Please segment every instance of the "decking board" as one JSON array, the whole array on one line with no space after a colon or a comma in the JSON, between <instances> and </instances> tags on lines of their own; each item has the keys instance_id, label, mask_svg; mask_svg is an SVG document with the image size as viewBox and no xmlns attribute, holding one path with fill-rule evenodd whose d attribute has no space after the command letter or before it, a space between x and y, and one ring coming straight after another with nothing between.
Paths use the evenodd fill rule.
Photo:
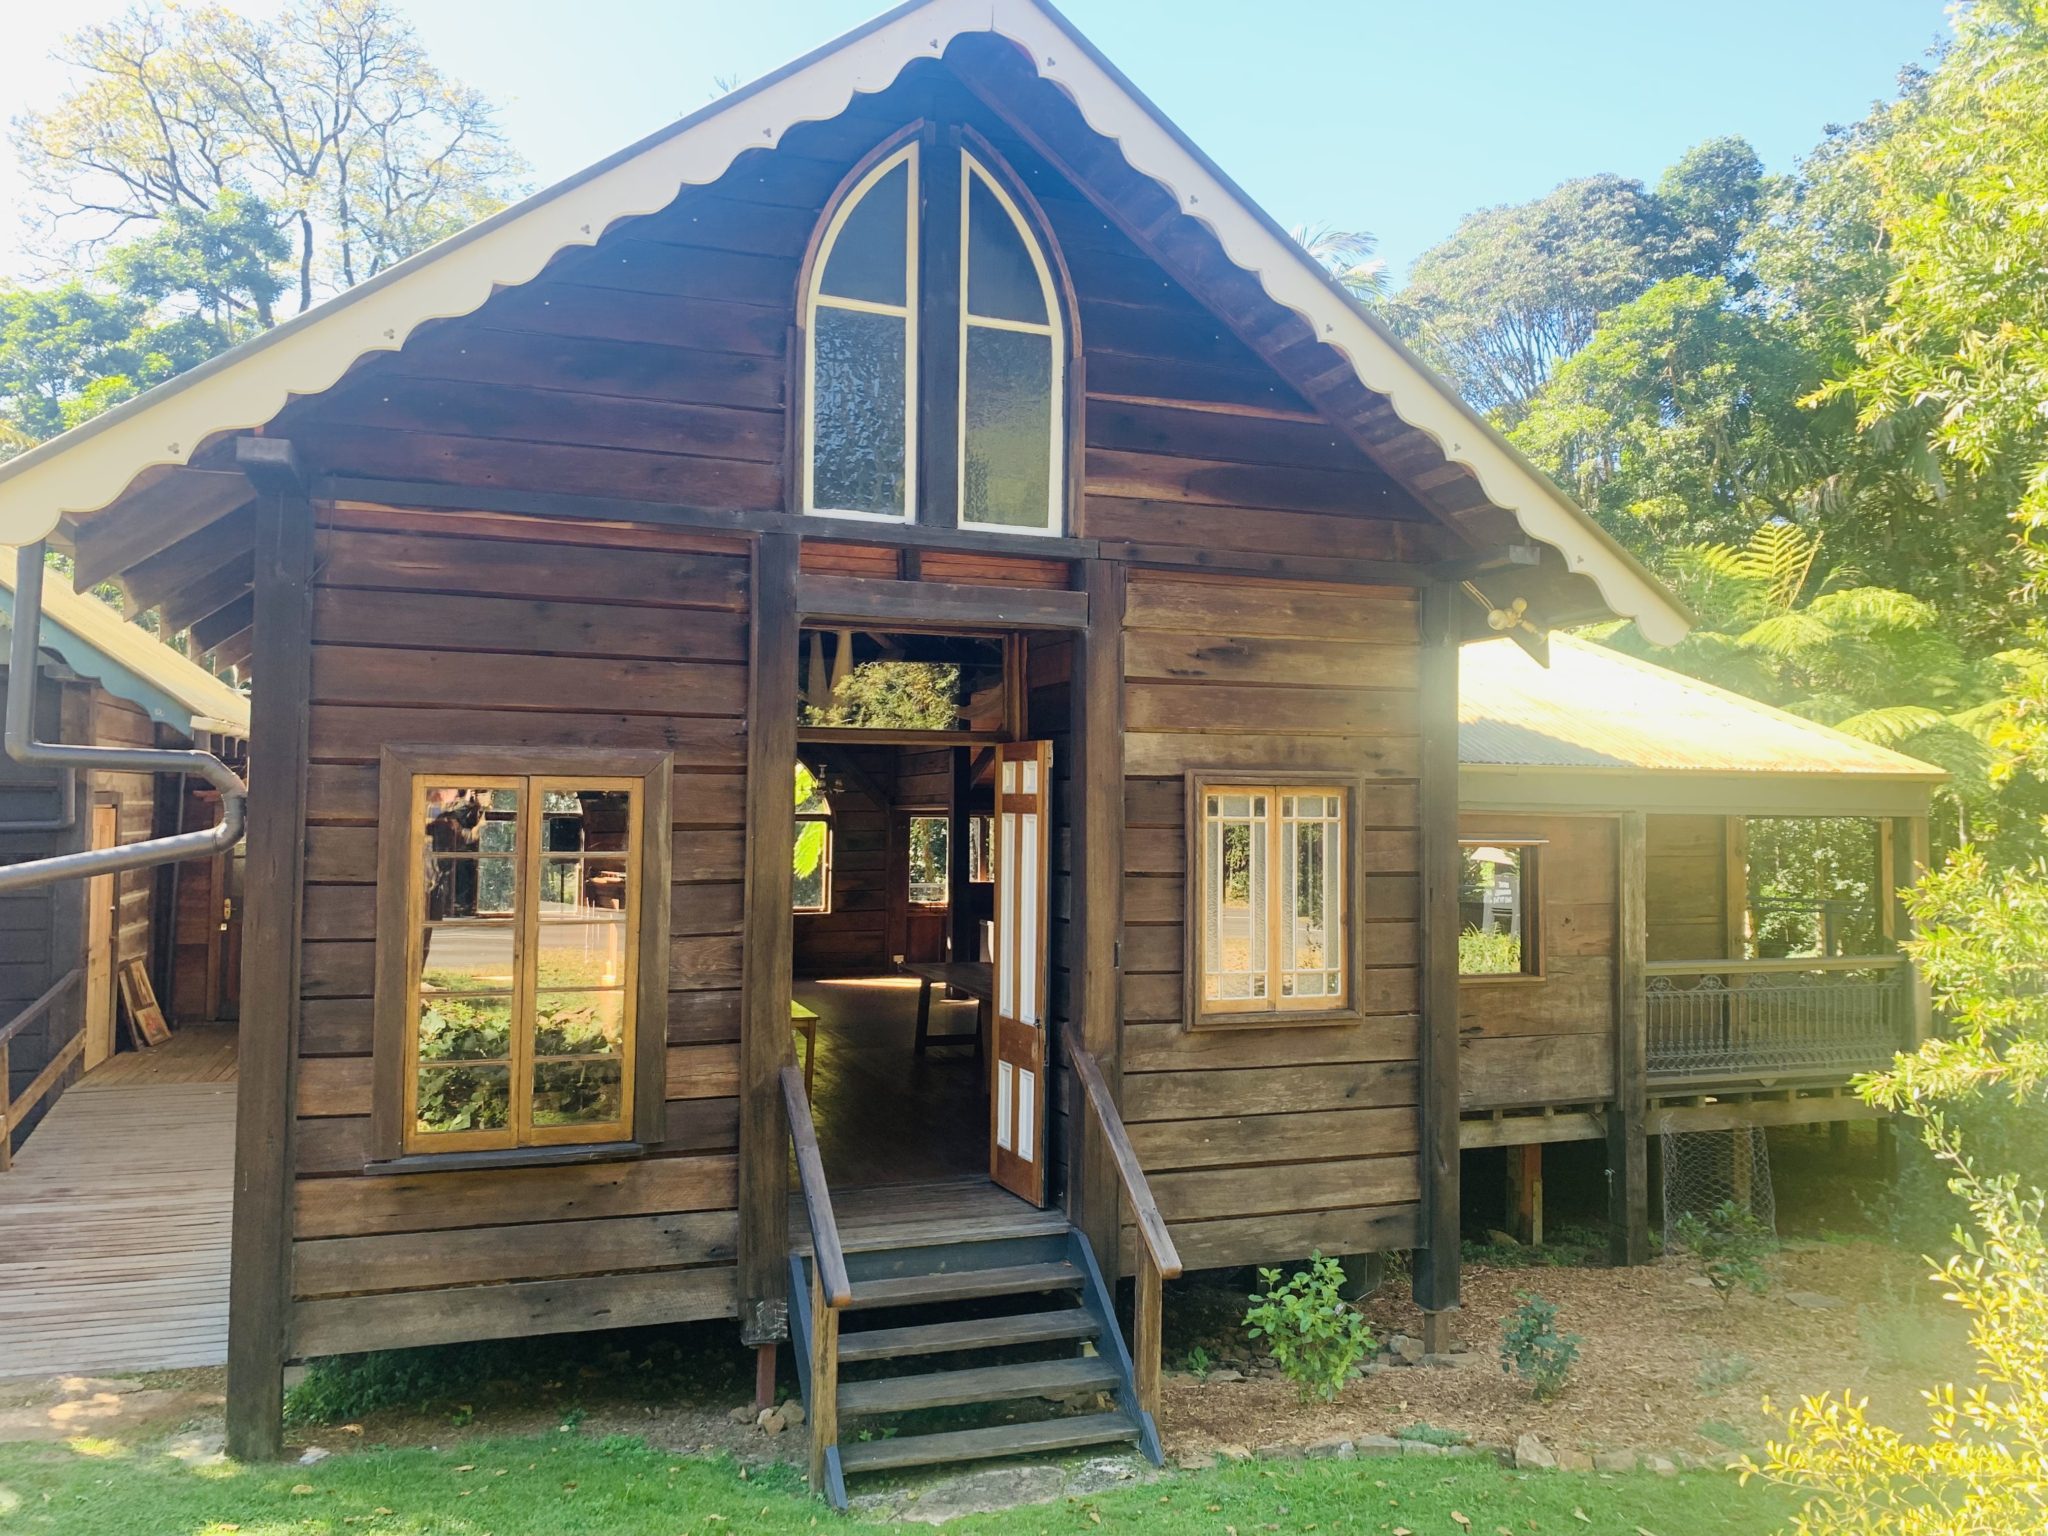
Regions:
<instances>
[{"instance_id":1,"label":"decking board","mask_svg":"<svg viewBox=\"0 0 2048 1536\"><path fill-rule=\"evenodd\" d=\"M156 1052L122 1056L64 1095L0 1181L0 1294L6 1297L7 1326L0 1330L0 1377L114 1372L216 1365L226 1360L235 1095L231 1033L225 1040L196 1041L189 1062L151 1061ZM164 1080L180 1067L213 1074L225 1061L227 1076L193 1082Z\"/></svg>"}]
</instances>

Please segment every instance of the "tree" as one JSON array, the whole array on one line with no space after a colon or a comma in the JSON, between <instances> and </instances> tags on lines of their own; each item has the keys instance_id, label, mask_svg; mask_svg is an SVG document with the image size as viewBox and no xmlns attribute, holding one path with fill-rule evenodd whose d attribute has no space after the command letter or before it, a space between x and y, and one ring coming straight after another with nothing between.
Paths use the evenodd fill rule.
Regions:
<instances>
[{"instance_id":1,"label":"tree","mask_svg":"<svg viewBox=\"0 0 2048 1536\"><path fill-rule=\"evenodd\" d=\"M1799 514L1804 492L1852 429L1848 410L1817 414L1799 403L1825 380L1817 363L1765 315L1737 304L1728 278L1685 275L1667 279L1606 313L1582 350L1560 364L1531 402L1512 439L1626 543L1640 550L1677 543L1745 541L1759 525Z\"/></svg>"},{"instance_id":2,"label":"tree","mask_svg":"<svg viewBox=\"0 0 2048 1536\"><path fill-rule=\"evenodd\" d=\"M346 287L496 209L524 166L506 145L486 99L438 71L393 0L289 0L273 21L253 21L213 4L189 11L138 6L114 21L73 33L59 54L81 77L56 105L17 120L16 143L53 232L75 233L95 245L176 212L214 213L231 193L251 192L293 236L300 310L322 293Z\"/></svg>"},{"instance_id":3,"label":"tree","mask_svg":"<svg viewBox=\"0 0 2048 1536\"><path fill-rule=\"evenodd\" d=\"M1924 437L1950 476L2009 509L2029 538L2048 523L2048 414L2041 409L2048 368L2048 289L2039 276L2048 266L2048 142L2039 129L2048 111L2048 4L2041 0L1979 0L1955 11L1955 41L1919 91L1899 105L1884 134L1861 153L1894 271L1883 318L1859 340L1860 364L1844 373L1834 392L1855 400L1866 430L1896 429Z\"/></svg>"},{"instance_id":4,"label":"tree","mask_svg":"<svg viewBox=\"0 0 2048 1536\"><path fill-rule=\"evenodd\" d=\"M1740 136L1720 136L1690 148L1661 176L1654 193L1675 229L1668 259L1681 270L1703 278L1727 275L1738 292L1750 287L1740 250L1770 187L1757 152Z\"/></svg>"},{"instance_id":5,"label":"tree","mask_svg":"<svg viewBox=\"0 0 2048 1536\"><path fill-rule=\"evenodd\" d=\"M225 349L270 324L271 308L283 288L290 247L262 203L247 194L227 193L208 212L173 208L148 234L111 250L96 272L46 288L0 288L0 425L8 428L0 455L17 452Z\"/></svg>"},{"instance_id":6,"label":"tree","mask_svg":"<svg viewBox=\"0 0 2048 1536\"><path fill-rule=\"evenodd\" d=\"M1960 841L1979 834L2031 836L2038 825L2039 778L2027 774L2028 791L1995 805L2008 688L2027 675L2048 675L2048 652L2020 646L1992 657L1974 657L1962 646L1939 606L1894 589L1852 583L1823 565L1824 536L1783 521L1765 525L1742 547L1708 543L1667 550L1659 571L1699 619L1679 645L1655 653L1658 662L1866 740L1927 760L1949 771ZM1626 626L1615 624L1592 632L1618 648L1640 653L1647 649Z\"/></svg>"},{"instance_id":7,"label":"tree","mask_svg":"<svg viewBox=\"0 0 2048 1536\"><path fill-rule=\"evenodd\" d=\"M1640 183L1609 174L1568 181L1534 202L1484 209L1465 218L1450 238L1422 254L1389 311L1397 330L1454 381L1471 405L1511 425L1558 364L1589 342L1601 314L1641 293L1663 275L1674 230L1662 208Z\"/></svg>"},{"instance_id":8,"label":"tree","mask_svg":"<svg viewBox=\"0 0 2048 1536\"><path fill-rule=\"evenodd\" d=\"M1386 262L1376 255L1378 239L1369 232L1341 230L1327 223L1297 225L1290 232L1291 236L1355 298L1365 303L1372 303L1384 296L1386 285Z\"/></svg>"}]
</instances>

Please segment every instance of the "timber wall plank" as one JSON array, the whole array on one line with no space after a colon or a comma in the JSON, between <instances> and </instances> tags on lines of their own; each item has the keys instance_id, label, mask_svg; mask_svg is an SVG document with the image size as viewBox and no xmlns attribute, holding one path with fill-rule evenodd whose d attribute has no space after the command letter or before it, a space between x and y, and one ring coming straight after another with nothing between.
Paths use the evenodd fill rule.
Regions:
<instances>
[{"instance_id":1,"label":"timber wall plank","mask_svg":"<svg viewBox=\"0 0 2048 1536\"><path fill-rule=\"evenodd\" d=\"M1419 1185L1416 714L1417 605L1413 591L1250 582L1132 570L1125 609L1125 749L1123 1101L1131 1136L1188 1265L1207 1267L1413 1244ZM1188 859L1183 772L1212 768L1345 768L1364 777L1358 806L1367 851L1351 918L1363 925L1366 970L1354 983L1365 1017L1353 1023L1191 1030L1184 1027Z\"/></svg>"},{"instance_id":2,"label":"timber wall plank","mask_svg":"<svg viewBox=\"0 0 2048 1536\"><path fill-rule=\"evenodd\" d=\"M1605 1100L1614 1096L1614 959L1616 952L1617 829L1613 817L1487 814L1461 816L1460 831L1464 839L1542 839L1537 858L1538 941L1544 953L1540 977L1466 978L1460 982L1460 1096L1462 1108L1473 1110Z\"/></svg>"}]
</instances>

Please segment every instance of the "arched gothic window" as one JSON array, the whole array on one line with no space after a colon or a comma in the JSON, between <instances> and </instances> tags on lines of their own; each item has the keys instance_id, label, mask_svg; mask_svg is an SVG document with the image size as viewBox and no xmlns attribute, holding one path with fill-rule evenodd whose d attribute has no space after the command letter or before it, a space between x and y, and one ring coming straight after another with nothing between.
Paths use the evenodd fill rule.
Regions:
<instances>
[{"instance_id":1,"label":"arched gothic window","mask_svg":"<svg viewBox=\"0 0 2048 1536\"><path fill-rule=\"evenodd\" d=\"M1066 376L1067 332L1052 260L1015 194L987 157L955 135L926 132L880 155L853 181L828 214L812 262L805 295L806 417L804 425L805 511L815 514L1044 535L1065 533Z\"/></svg>"}]
</instances>

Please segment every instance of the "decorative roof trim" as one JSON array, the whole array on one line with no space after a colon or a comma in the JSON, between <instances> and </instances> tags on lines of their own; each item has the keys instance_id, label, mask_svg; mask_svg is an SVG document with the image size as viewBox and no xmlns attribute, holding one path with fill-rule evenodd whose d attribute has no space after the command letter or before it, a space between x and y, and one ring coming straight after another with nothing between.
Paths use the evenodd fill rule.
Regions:
<instances>
[{"instance_id":1,"label":"decorative roof trim","mask_svg":"<svg viewBox=\"0 0 2048 1536\"><path fill-rule=\"evenodd\" d=\"M1208 227L1231 260L1257 276L1271 298L1303 317L1404 420L1473 472L1491 501L1513 513L1529 536L1557 548L1570 571L1593 579L1612 612L1635 620L1652 642L1673 643L1689 628L1686 615L1659 583L1347 295L1060 16L1040 0L915 0L592 167L452 237L272 330L0 466L0 543L44 538L64 516L87 515L117 498L144 467L184 463L211 435L261 426L295 395L320 393L370 351L397 349L424 322L471 313L498 288L527 283L562 249L595 243L614 222L665 208L683 187L713 182L748 148L772 148L798 123L838 116L858 93L880 92L914 59L940 56L954 36L991 30L1018 45L1042 77L1061 87L1094 130L1115 141L1134 168L1168 189L1184 212Z\"/></svg>"}]
</instances>

